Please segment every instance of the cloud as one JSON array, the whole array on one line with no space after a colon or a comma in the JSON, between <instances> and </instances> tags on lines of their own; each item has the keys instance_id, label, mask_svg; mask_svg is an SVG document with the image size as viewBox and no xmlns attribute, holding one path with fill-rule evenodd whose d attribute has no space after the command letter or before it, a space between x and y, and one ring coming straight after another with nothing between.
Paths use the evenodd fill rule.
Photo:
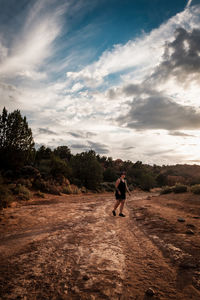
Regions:
<instances>
[{"instance_id":1,"label":"cloud","mask_svg":"<svg viewBox=\"0 0 200 300\"><path fill-rule=\"evenodd\" d=\"M87 144L78 143L74 144L73 144L70 146L74 149L82 149L80 150L85 151L94 150L96 153L101 154L107 154L109 151L107 145L100 143L91 141L87 141Z\"/></svg>"},{"instance_id":2,"label":"cloud","mask_svg":"<svg viewBox=\"0 0 200 300\"><path fill-rule=\"evenodd\" d=\"M186 7L186 8L190 7L190 6L192 2L192 0L188 0Z\"/></svg>"},{"instance_id":3,"label":"cloud","mask_svg":"<svg viewBox=\"0 0 200 300\"><path fill-rule=\"evenodd\" d=\"M93 149L91 150L93 150L99 154L107 154L109 151L108 146L104 144L96 142L88 141L89 146Z\"/></svg>"},{"instance_id":4,"label":"cloud","mask_svg":"<svg viewBox=\"0 0 200 300\"><path fill-rule=\"evenodd\" d=\"M171 131L167 134L174 136L189 137L194 137L194 135L187 134L183 132L177 131Z\"/></svg>"},{"instance_id":5,"label":"cloud","mask_svg":"<svg viewBox=\"0 0 200 300\"><path fill-rule=\"evenodd\" d=\"M69 132L67 133L76 138L89 138L93 136L96 136L97 134L92 132L78 131L74 132Z\"/></svg>"},{"instance_id":6,"label":"cloud","mask_svg":"<svg viewBox=\"0 0 200 300\"><path fill-rule=\"evenodd\" d=\"M175 149L165 149L167 150L162 150L156 151L154 150L145 152L144 154L151 157L152 156L156 156L160 155L158 156L165 154L170 154L175 151L173 150Z\"/></svg>"},{"instance_id":7,"label":"cloud","mask_svg":"<svg viewBox=\"0 0 200 300\"><path fill-rule=\"evenodd\" d=\"M52 8L52 1L47 0L45 1L36 1L34 5L30 10L23 27L20 31L16 33L15 38L9 48L9 52L0 42L0 76L12 78L12 77L19 76L30 78L34 80L42 79L46 76L44 72L40 72L40 67L44 64L45 60L51 56L54 50L53 43L58 36L60 35L62 27L62 16L66 8L62 5ZM5 32L4 39L8 39ZM51 9L47 8L51 6Z\"/></svg>"},{"instance_id":8,"label":"cloud","mask_svg":"<svg viewBox=\"0 0 200 300\"><path fill-rule=\"evenodd\" d=\"M73 144L72 143L71 148L76 149L80 149L84 151L88 149L88 145L84 144Z\"/></svg>"},{"instance_id":9,"label":"cloud","mask_svg":"<svg viewBox=\"0 0 200 300\"><path fill-rule=\"evenodd\" d=\"M132 128L139 130L158 129L174 130L181 129L189 129L196 130L200 128L200 111L196 111L194 107L190 106L184 106L177 103L170 99L164 95L160 96L155 95L155 97L151 96L144 99L143 98L139 98L133 101L129 104L130 108L129 112L125 115L118 118L119 124Z\"/></svg>"},{"instance_id":10,"label":"cloud","mask_svg":"<svg viewBox=\"0 0 200 300\"><path fill-rule=\"evenodd\" d=\"M56 135L56 132L53 131L46 128L39 128L38 130L39 134L52 135Z\"/></svg>"},{"instance_id":11,"label":"cloud","mask_svg":"<svg viewBox=\"0 0 200 300\"><path fill-rule=\"evenodd\" d=\"M181 83L185 84L195 80L199 81L200 63L200 29L193 29L192 31L188 31L183 28L177 28L175 34L175 38L172 42L168 43L165 47L164 59L160 65L157 68L152 76L153 81L160 81L166 80L171 77L173 77Z\"/></svg>"},{"instance_id":12,"label":"cloud","mask_svg":"<svg viewBox=\"0 0 200 300\"><path fill-rule=\"evenodd\" d=\"M104 79L109 75L115 73L126 72L130 73L132 71L137 74L139 71L143 74L147 74L151 72L151 68L158 64L164 52L164 42L170 43L173 39L175 30L180 27L189 30L199 25L197 25L200 19L199 13L200 11L200 6L193 6L176 15L163 24L157 29L152 30L149 34L144 34L137 38L129 41L124 45L116 45L110 50L105 51L98 60L78 71L74 72L67 72L67 78L76 82L81 81L87 86L92 87L96 87L104 83Z\"/></svg>"}]
</instances>

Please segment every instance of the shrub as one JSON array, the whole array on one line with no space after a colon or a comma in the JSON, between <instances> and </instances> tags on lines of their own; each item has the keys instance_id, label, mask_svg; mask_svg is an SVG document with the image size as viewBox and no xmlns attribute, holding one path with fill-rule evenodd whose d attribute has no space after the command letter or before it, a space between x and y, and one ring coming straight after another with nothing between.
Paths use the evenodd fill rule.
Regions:
<instances>
[{"instance_id":1,"label":"shrub","mask_svg":"<svg viewBox=\"0 0 200 300\"><path fill-rule=\"evenodd\" d=\"M176 193L182 193L187 192L187 186L185 185L180 184L176 184L173 188L173 192Z\"/></svg>"},{"instance_id":2,"label":"shrub","mask_svg":"<svg viewBox=\"0 0 200 300\"><path fill-rule=\"evenodd\" d=\"M24 200L29 200L31 195L29 189L24 186L20 184L18 184L13 191L14 194L18 196L19 199Z\"/></svg>"},{"instance_id":3,"label":"shrub","mask_svg":"<svg viewBox=\"0 0 200 300\"><path fill-rule=\"evenodd\" d=\"M41 178L37 178L33 183L34 188L35 188L43 192L45 192L46 188L46 182Z\"/></svg>"},{"instance_id":4,"label":"shrub","mask_svg":"<svg viewBox=\"0 0 200 300\"><path fill-rule=\"evenodd\" d=\"M14 200L13 197L12 193L8 187L8 186L1 184L0 185L0 209L5 208L9 205L9 203L13 201Z\"/></svg>"},{"instance_id":5,"label":"shrub","mask_svg":"<svg viewBox=\"0 0 200 300\"><path fill-rule=\"evenodd\" d=\"M113 192L115 189L115 182L104 182L100 184L101 189L107 192Z\"/></svg>"},{"instance_id":6,"label":"shrub","mask_svg":"<svg viewBox=\"0 0 200 300\"><path fill-rule=\"evenodd\" d=\"M160 194L167 194L173 192L173 188L168 186L163 186L165 187L162 187Z\"/></svg>"},{"instance_id":7,"label":"shrub","mask_svg":"<svg viewBox=\"0 0 200 300\"><path fill-rule=\"evenodd\" d=\"M34 195L41 198L45 198L45 197L44 193L43 193L39 191L37 191Z\"/></svg>"},{"instance_id":8,"label":"shrub","mask_svg":"<svg viewBox=\"0 0 200 300\"><path fill-rule=\"evenodd\" d=\"M191 188L191 192L195 194L200 194L200 184L195 184L197 185L193 185Z\"/></svg>"},{"instance_id":9,"label":"shrub","mask_svg":"<svg viewBox=\"0 0 200 300\"><path fill-rule=\"evenodd\" d=\"M72 190L70 185L68 185L64 187L63 188L62 192L65 194L72 194Z\"/></svg>"},{"instance_id":10,"label":"shrub","mask_svg":"<svg viewBox=\"0 0 200 300\"><path fill-rule=\"evenodd\" d=\"M61 195L60 191L59 190L55 185L50 185L52 184L47 183L45 187L44 193L45 192L55 195Z\"/></svg>"},{"instance_id":11,"label":"shrub","mask_svg":"<svg viewBox=\"0 0 200 300\"><path fill-rule=\"evenodd\" d=\"M81 188L81 193L87 193L87 189L83 186Z\"/></svg>"},{"instance_id":12,"label":"shrub","mask_svg":"<svg viewBox=\"0 0 200 300\"><path fill-rule=\"evenodd\" d=\"M29 179L19 178L21 179L17 180L17 184L21 184L23 186L27 187L29 190L32 186L32 184L30 180Z\"/></svg>"},{"instance_id":13,"label":"shrub","mask_svg":"<svg viewBox=\"0 0 200 300\"><path fill-rule=\"evenodd\" d=\"M74 194L80 194L81 192L81 191L77 186L72 184L71 187L73 195Z\"/></svg>"},{"instance_id":14,"label":"shrub","mask_svg":"<svg viewBox=\"0 0 200 300\"><path fill-rule=\"evenodd\" d=\"M40 177L40 174L39 170L31 166L27 165L23 167L23 169L22 167L20 171L20 175L24 177L25 178L35 178Z\"/></svg>"}]
</instances>

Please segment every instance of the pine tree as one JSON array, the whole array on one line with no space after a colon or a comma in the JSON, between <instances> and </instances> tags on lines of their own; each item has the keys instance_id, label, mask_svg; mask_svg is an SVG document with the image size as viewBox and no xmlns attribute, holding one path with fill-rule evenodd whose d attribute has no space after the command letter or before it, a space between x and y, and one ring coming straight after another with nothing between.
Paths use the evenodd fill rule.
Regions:
<instances>
[{"instance_id":1,"label":"pine tree","mask_svg":"<svg viewBox=\"0 0 200 300\"><path fill-rule=\"evenodd\" d=\"M0 167L3 169L15 169L20 167L27 163L30 159L34 151L34 143L31 130L28 126L27 122L26 117L23 118L19 110L16 110L8 114L6 108L4 108L0 117Z\"/></svg>"}]
</instances>

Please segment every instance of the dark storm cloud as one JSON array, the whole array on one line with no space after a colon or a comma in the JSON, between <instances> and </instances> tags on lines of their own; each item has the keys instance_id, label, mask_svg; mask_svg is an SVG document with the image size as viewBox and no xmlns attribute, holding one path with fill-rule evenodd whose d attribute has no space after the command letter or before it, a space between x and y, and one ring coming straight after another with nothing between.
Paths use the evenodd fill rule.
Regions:
<instances>
[{"instance_id":1,"label":"dark storm cloud","mask_svg":"<svg viewBox=\"0 0 200 300\"><path fill-rule=\"evenodd\" d=\"M167 134L174 136L189 137L194 137L194 135L187 134L179 131L172 131Z\"/></svg>"},{"instance_id":2,"label":"dark storm cloud","mask_svg":"<svg viewBox=\"0 0 200 300\"><path fill-rule=\"evenodd\" d=\"M57 134L53 131L46 128L39 128L38 132L39 130L39 134L53 135L55 135Z\"/></svg>"},{"instance_id":3,"label":"dark storm cloud","mask_svg":"<svg viewBox=\"0 0 200 300\"><path fill-rule=\"evenodd\" d=\"M96 136L96 134L92 132L89 132L80 131L76 132L69 132L67 133L76 138L89 138L93 136Z\"/></svg>"},{"instance_id":4,"label":"dark storm cloud","mask_svg":"<svg viewBox=\"0 0 200 300\"><path fill-rule=\"evenodd\" d=\"M149 86L147 83L143 83L142 85L133 84L129 84L125 86L122 90L122 91L126 96L137 95L143 95L141 94L148 95L158 94L160 93L154 90L150 87Z\"/></svg>"},{"instance_id":5,"label":"dark storm cloud","mask_svg":"<svg viewBox=\"0 0 200 300\"><path fill-rule=\"evenodd\" d=\"M107 145L101 143L89 141L87 141L87 144L77 143L78 144L73 144L70 146L74 149L82 149L80 150L85 151L94 150L96 153L101 154L105 154L109 152Z\"/></svg>"},{"instance_id":6,"label":"dark storm cloud","mask_svg":"<svg viewBox=\"0 0 200 300\"><path fill-rule=\"evenodd\" d=\"M193 107L189 106L183 106L173 101L167 97L163 95L164 96L151 96L145 99L139 98L131 103L130 104L130 110L127 115L118 118L118 122L122 125L139 130L152 129L164 129L169 130L192 129L196 129L200 128L200 112L196 111Z\"/></svg>"},{"instance_id":7,"label":"dark storm cloud","mask_svg":"<svg viewBox=\"0 0 200 300\"><path fill-rule=\"evenodd\" d=\"M143 153L146 155L151 157L152 156L162 155L165 154L169 154L175 151L172 149L168 149L166 150L154 151L150 151Z\"/></svg>"},{"instance_id":8,"label":"dark storm cloud","mask_svg":"<svg viewBox=\"0 0 200 300\"><path fill-rule=\"evenodd\" d=\"M128 147L123 147L122 150L127 151L137 148L135 147L130 146Z\"/></svg>"},{"instance_id":9,"label":"dark storm cloud","mask_svg":"<svg viewBox=\"0 0 200 300\"><path fill-rule=\"evenodd\" d=\"M101 143L91 142L93 141L88 141L88 143L92 149L93 150L98 153L101 154L105 154L109 152L107 145Z\"/></svg>"},{"instance_id":10,"label":"dark storm cloud","mask_svg":"<svg viewBox=\"0 0 200 300\"><path fill-rule=\"evenodd\" d=\"M159 80L164 80L169 77L173 76L182 83L186 80L199 79L200 65L200 29L194 29L190 32L182 28L178 28L175 33L175 37L174 41L166 45L162 63L157 68L152 76L152 79Z\"/></svg>"},{"instance_id":11,"label":"dark storm cloud","mask_svg":"<svg viewBox=\"0 0 200 300\"><path fill-rule=\"evenodd\" d=\"M79 149L86 150L88 149L88 145L82 144L73 144L72 143L71 148L75 149Z\"/></svg>"},{"instance_id":12,"label":"dark storm cloud","mask_svg":"<svg viewBox=\"0 0 200 300\"><path fill-rule=\"evenodd\" d=\"M175 39L170 43L165 46L165 51L162 62L160 64L141 84L129 84L119 89L111 89L107 95L114 99L118 95L133 96L134 98L132 102L127 103L130 107L129 112L125 115L118 118L117 120L119 124L125 126L139 130L152 129L165 129L171 131L170 135L183 136L189 136L176 130L187 129L194 130L200 128L200 111L191 106L184 106L175 102L167 96L161 91L155 90L161 81L166 81L172 77L176 79L183 84L187 84L194 80L199 80L200 68L200 29L194 29L190 32L182 28L178 28L175 33Z\"/></svg>"}]
</instances>

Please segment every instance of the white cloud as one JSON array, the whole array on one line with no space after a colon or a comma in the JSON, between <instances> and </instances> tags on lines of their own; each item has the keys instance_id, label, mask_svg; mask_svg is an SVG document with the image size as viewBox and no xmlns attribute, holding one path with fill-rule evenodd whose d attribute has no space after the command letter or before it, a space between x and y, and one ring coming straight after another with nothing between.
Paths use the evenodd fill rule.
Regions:
<instances>
[{"instance_id":1,"label":"white cloud","mask_svg":"<svg viewBox=\"0 0 200 300\"><path fill-rule=\"evenodd\" d=\"M191 5L192 1L193 0L188 0L186 7L187 8Z\"/></svg>"},{"instance_id":2,"label":"white cloud","mask_svg":"<svg viewBox=\"0 0 200 300\"><path fill-rule=\"evenodd\" d=\"M65 7L59 7L53 11L45 11L46 4L51 1L37 1L27 17L26 22L22 30L16 34L15 38L12 42L9 51L2 45L0 47L0 76L4 78L7 77L11 77L21 76L30 78L35 79L40 79L45 78L45 74L38 71L43 64L44 64L45 60L53 54L53 43L58 36L61 32L62 24L61 17L64 12Z\"/></svg>"},{"instance_id":3,"label":"white cloud","mask_svg":"<svg viewBox=\"0 0 200 300\"><path fill-rule=\"evenodd\" d=\"M49 9L45 12L45 3L54 3L50 1L37 1L33 9L29 14L24 27L17 35L8 50L0 37L0 77L5 78L0 82L1 104L11 109L20 109L27 117L30 125L33 130L36 143L54 146L65 145L77 147L76 151L83 151L85 147L92 147L115 158L129 159L133 161L140 160L146 163L166 164L171 163L181 163L189 159L193 153L198 157L198 151L182 145L184 139L194 144L199 137L195 126L188 126L194 130L176 131L186 127L170 126L170 110L167 110L169 121L165 127L156 125L162 123L162 118L157 119L154 127L150 126L155 113L148 119L144 114L144 110L135 116L133 98L142 96L140 104L147 109L152 108L155 101L145 102L144 98L149 97L151 93L161 94L168 99L167 108L171 102L173 107L178 108L175 117L196 116L195 113L191 114L180 113L180 107L185 111L190 108L189 112L193 112L192 107L199 108L199 86L193 82L187 88L177 85L171 78L158 86L149 87L142 85L144 81L162 61L165 48L165 42L171 42L174 38L174 30L182 25L187 31L199 26L200 16L200 7L188 5L187 9L173 17L158 28L135 39L130 41L124 45L117 45L103 53L98 60L76 72L67 72L68 78L61 79L65 68L74 61L79 65L82 58L80 54L75 51L60 61L54 60L50 66L47 62L46 68L40 68L48 58L54 58L55 44L56 39L61 34L63 25L62 14L68 7L59 6L56 10ZM131 118L135 118L137 125L144 119L148 124L138 131L134 128L122 128L115 120L122 115L126 115ZM54 72L60 72L61 78L54 82L48 83L49 77L47 71ZM119 72L119 80L115 87L109 80L109 75ZM11 79L20 77L20 83L16 86L6 83L6 78ZM164 128L174 131L162 130L157 128ZM192 118L188 124L194 124ZM130 112L130 105L134 109ZM125 86L130 88L125 90ZM47 79L46 83L42 80ZM132 93L135 88L135 94Z\"/></svg>"},{"instance_id":4,"label":"white cloud","mask_svg":"<svg viewBox=\"0 0 200 300\"><path fill-rule=\"evenodd\" d=\"M112 50L105 51L99 59L99 60L77 72L67 72L67 77L75 81L81 80L88 86L97 86L103 83L104 78L110 74L127 70L128 74L134 67L136 75L138 67L141 73L141 69L144 76L151 71L151 68L155 68L155 65L159 63L164 51L164 44L168 41L173 41L175 28L182 27L186 29L197 28L200 18L200 7L196 6L193 6L176 15L163 24L157 29L152 30L152 32L148 34L143 34L142 36L130 41L124 45L115 45Z\"/></svg>"}]
</instances>

